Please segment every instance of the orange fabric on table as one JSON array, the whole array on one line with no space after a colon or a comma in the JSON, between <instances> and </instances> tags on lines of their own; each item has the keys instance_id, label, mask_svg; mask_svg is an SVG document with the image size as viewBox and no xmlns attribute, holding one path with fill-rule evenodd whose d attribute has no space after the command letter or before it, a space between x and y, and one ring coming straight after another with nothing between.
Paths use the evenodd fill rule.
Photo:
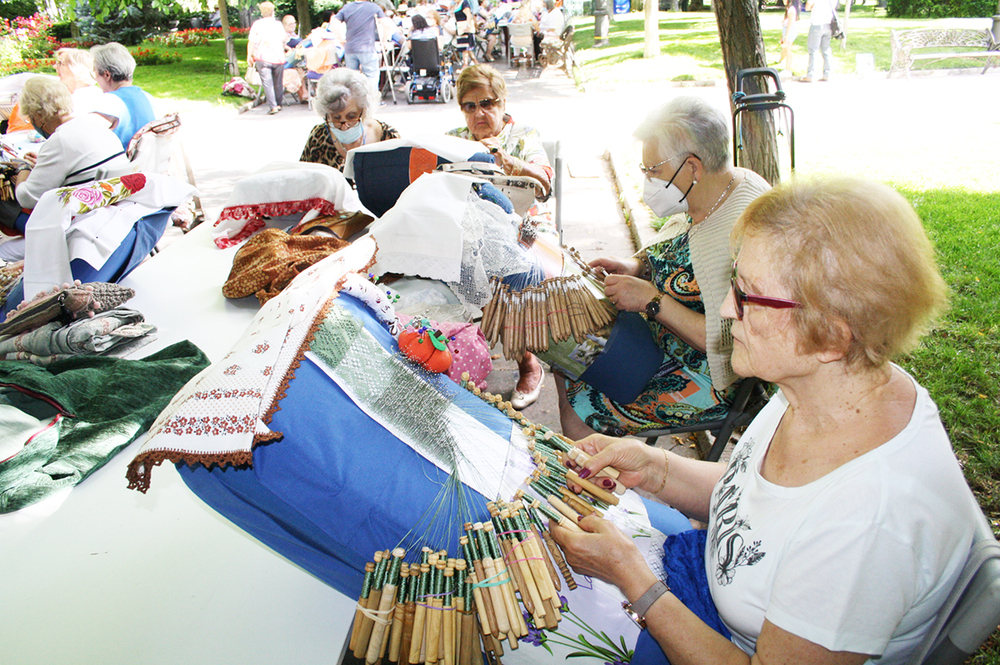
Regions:
<instances>
[{"instance_id":1,"label":"orange fabric on table","mask_svg":"<svg viewBox=\"0 0 1000 665\"><path fill-rule=\"evenodd\" d=\"M7 133L26 130L32 130L33 126L28 118L21 115L19 108L19 104L15 104L10 114L8 121Z\"/></svg>"}]
</instances>

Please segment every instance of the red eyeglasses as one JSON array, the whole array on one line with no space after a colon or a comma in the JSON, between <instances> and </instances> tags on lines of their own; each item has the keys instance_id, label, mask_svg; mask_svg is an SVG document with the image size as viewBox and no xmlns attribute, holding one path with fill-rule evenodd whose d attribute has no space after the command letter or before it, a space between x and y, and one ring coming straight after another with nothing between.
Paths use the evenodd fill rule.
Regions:
<instances>
[{"instance_id":1,"label":"red eyeglasses","mask_svg":"<svg viewBox=\"0 0 1000 665\"><path fill-rule=\"evenodd\" d=\"M734 296L736 316L737 320L742 320L744 315L744 306L746 302L771 308L783 309L803 306L795 301L773 297L749 294L743 292L737 284L737 265L734 261L731 279L731 286Z\"/></svg>"}]
</instances>

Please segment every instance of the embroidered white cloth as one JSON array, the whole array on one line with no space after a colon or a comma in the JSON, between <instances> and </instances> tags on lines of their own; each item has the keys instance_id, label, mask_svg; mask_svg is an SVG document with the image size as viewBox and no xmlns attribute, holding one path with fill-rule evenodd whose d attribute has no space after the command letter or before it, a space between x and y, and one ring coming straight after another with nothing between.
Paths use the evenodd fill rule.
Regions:
<instances>
[{"instance_id":1,"label":"embroidered white cloth","mask_svg":"<svg viewBox=\"0 0 1000 665\"><path fill-rule=\"evenodd\" d=\"M73 282L70 264L71 259L80 258L99 270L125 238L137 220L146 215L166 207L176 207L198 191L186 182L164 175L139 173L90 183L84 185L51 190L42 196L27 222L25 236L24 292L27 299L62 284Z\"/></svg>"},{"instance_id":2,"label":"embroidered white cloth","mask_svg":"<svg viewBox=\"0 0 1000 665\"><path fill-rule=\"evenodd\" d=\"M378 274L390 272L454 282L461 281L463 238L462 222L473 180L465 176L446 173L423 174L404 190L396 204L369 228L369 232L378 242L378 262L373 270Z\"/></svg>"},{"instance_id":3,"label":"embroidered white cloth","mask_svg":"<svg viewBox=\"0 0 1000 665\"><path fill-rule=\"evenodd\" d=\"M282 433L270 431L264 420L283 392L291 366L312 327L314 321L332 293L338 290L347 275L367 270L374 259L376 247L373 238L365 237L314 265L299 275L277 296L264 305L244 334L221 361L214 363L189 382L174 398L153 424L146 442L128 467L129 487L145 492L148 488L152 468L166 460L208 466L249 464L252 460L252 450L257 443L279 439Z\"/></svg>"},{"instance_id":4,"label":"embroidered white cloth","mask_svg":"<svg viewBox=\"0 0 1000 665\"><path fill-rule=\"evenodd\" d=\"M233 189L219 218L212 229L214 242L221 249L238 244L264 226L263 218L313 211L319 215L331 215L343 210L346 195L350 188L340 171L324 164L301 162L276 162L265 167L239 181Z\"/></svg>"}]
</instances>

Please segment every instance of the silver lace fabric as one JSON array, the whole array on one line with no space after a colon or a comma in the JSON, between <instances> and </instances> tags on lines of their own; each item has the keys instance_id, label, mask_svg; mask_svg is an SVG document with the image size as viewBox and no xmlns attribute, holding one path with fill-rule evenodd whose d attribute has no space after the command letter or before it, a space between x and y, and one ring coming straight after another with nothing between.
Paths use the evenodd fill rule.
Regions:
<instances>
[{"instance_id":1,"label":"silver lace fabric","mask_svg":"<svg viewBox=\"0 0 1000 665\"><path fill-rule=\"evenodd\" d=\"M409 435L421 454L440 467L454 472L457 467L458 446L449 429L445 412L450 402L400 359L390 354L364 329L362 324L342 308L334 305L329 311L314 336L310 351L323 360L330 370L350 386L358 403L375 419Z\"/></svg>"},{"instance_id":2,"label":"silver lace fabric","mask_svg":"<svg viewBox=\"0 0 1000 665\"><path fill-rule=\"evenodd\" d=\"M526 272L532 268L525 249L518 244L518 229L512 218L494 203L481 199L471 190L462 220L463 242L460 281L449 285L464 305L480 308L492 297L491 278Z\"/></svg>"}]
</instances>

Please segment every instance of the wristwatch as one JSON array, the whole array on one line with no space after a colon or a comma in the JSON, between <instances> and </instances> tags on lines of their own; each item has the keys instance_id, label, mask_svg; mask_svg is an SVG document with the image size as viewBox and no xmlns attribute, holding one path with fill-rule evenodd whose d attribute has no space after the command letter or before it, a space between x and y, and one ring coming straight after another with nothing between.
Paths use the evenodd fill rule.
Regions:
<instances>
[{"instance_id":1,"label":"wristwatch","mask_svg":"<svg viewBox=\"0 0 1000 665\"><path fill-rule=\"evenodd\" d=\"M630 603L626 601L622 603L623 610L641 629L646 630L646 626L645 615L653 604L664 594L671 590L663 581L659 580L634 603Z\"/></svg>"},{"instance_id":2,"label":"wristwatch","mask_svg":"<svg viewBox=\"0 0 1000 665\"><path fill-rule=\"evenodd\" d=\"M659 293L651 299L645 306L645 315L648 320L654 320L659 313L661 308L659 303L664 295L663 293Z\"/></svg>"}]
</instances>

